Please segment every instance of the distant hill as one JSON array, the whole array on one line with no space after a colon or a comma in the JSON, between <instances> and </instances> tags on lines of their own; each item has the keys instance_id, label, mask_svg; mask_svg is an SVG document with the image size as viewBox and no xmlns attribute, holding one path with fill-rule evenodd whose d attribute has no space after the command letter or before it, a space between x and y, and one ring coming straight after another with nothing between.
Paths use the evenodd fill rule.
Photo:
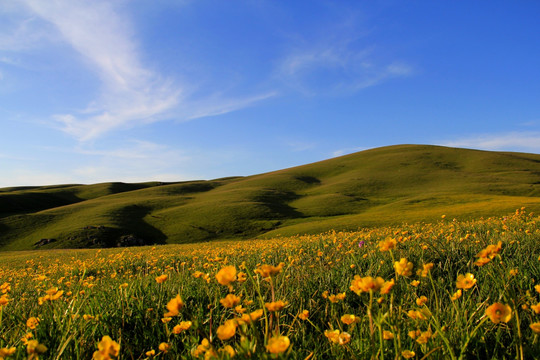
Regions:
<instances>
[{"instance_id":1,"label":"distant hill","mask_svg":"<svg viewBox=\"0 0 540 360\"><path fill-rule=\"evenodd\" d=\"M399 145L368 150L311 164L253 176L172 183L148 183L132 184L116 183L7 188L0 189L0 250L7 250L94 247L143 244L181 243L323 232L330 229L343 230L369 226L418 221L436 221L444 214L448 217L471 218L508 214L523 205L532 211L540 211L540 154L493 152L422 145Z\"/></svg>"}]
</instances>

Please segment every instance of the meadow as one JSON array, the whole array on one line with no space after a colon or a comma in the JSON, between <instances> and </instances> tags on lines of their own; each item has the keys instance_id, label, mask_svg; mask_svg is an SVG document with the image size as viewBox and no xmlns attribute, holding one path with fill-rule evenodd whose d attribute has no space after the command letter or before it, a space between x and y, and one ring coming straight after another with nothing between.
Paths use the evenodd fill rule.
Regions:
<instances>
[{"instance_id":1,"label":"meadow","mask_svg":"<svg viewBox=\"0 0 540 360\"><path fill-rule=\"evenodd\" d=\"M242 241L230 241L117 249L56 250L0 253L0 359L231 359L532 359L540 357L540 217L522 208L507 216L460 221L443 215L437 221L367 228L354 231Z\"/></svg>"}]
</instances>

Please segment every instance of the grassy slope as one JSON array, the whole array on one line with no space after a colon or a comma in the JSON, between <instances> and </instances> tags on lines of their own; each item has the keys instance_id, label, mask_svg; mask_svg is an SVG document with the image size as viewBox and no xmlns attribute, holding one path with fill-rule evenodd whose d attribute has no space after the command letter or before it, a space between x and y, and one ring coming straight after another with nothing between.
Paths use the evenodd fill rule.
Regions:
<instances>
[{"instance_id":1,"label":"grassy slope","mask_svg":"<svg viewBox=\"0 0 540 360\"><path fill-rule=\"evenodd\" d=\"M492 152L419 145L399 145L369 150L303 166L247 177L165 184L156 183L136 184L101 184L86 186L62 186L42 188L0 189L0 248L4 250L31 249L40 238L55 238L59 240L42 248L91 246L93 237L112 245L121 235L134 234L149 243L172 243L205 241L228 238L248 238L254 236L321 232L330 229L355 229L359 227L438 218L442 214L452 217L473 217L506 214L523 205L534 211L540 210L540 155Z\"/></svg>"}]
</instances>

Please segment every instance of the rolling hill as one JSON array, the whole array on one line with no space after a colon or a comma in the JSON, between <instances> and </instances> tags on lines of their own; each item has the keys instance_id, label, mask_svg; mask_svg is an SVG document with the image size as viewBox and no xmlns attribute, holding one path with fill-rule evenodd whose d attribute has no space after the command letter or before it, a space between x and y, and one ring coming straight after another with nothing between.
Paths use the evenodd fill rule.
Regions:
<instances>
[{"instance_id":1,"label":"rolling hill","mask_svg":"<svg viewBox=\"0 0 540 360\"><path fill-rule=\"evenodd\" d=\"M9 188L0 189L0 250L68 248L115 246L119 244L156 244L211 241L221 239L242 239L302 233L317 233L332 229L341 230L378 225L417 221L437 221L443 213L449 217L469 218L507 214L524 205L531 211L540 211L540 154L494 152L423 145L399 145L368 150L307 165L252 176L172 183L153 182L136 184L110 183L90 185L68 185Z\"/></svg>"}]
</instances>

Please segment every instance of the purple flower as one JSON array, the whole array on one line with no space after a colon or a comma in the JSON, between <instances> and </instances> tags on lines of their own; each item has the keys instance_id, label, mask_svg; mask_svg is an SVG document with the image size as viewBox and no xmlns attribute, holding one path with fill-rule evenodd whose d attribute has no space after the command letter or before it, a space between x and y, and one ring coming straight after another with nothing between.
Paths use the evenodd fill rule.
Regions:
<instances>
[{"instance_id":1,"label":"purple flower","mask_svg":"<svg viewBox=\"0 0 540 360\"><path fill-rule=\"evenodd\" d=\"M358 245L359 245L360 249L365 243L364 241L360 241Z\"/></svg>"}]
</instances>

